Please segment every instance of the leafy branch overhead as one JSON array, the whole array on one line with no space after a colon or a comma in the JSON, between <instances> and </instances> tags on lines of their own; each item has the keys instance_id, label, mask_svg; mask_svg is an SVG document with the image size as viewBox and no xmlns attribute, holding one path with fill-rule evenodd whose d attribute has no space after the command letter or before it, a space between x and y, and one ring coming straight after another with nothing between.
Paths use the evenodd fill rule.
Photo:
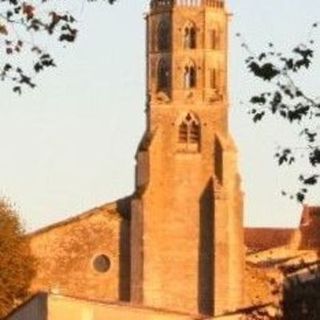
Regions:
<instances>
[{"instance_id":1,"label":"leafy branch overhead","mask_svg":"<svg viewBox=\"0 0 320 320\"><path fill-rule=\"evenodd\" d=\"M258 54L254 54L245 42L242 45L248 53L245 63L249 71L256 79L261 81L262 87L267 88L261 92L254 94L250 99L249 113L255 123L262 121L269 116L273 116L286 122L292 125L293 128L299 128L299 137L302 148L296 148L292 146L281 147L275 154L275 156L280 166L285 164L290 165L294 164L298 160L307 159L309 169L307 173L301 173L297 180L302 184L299 190L295 195L296 199L301 202L304 200L310 186L316 185L319 181L320 175L319 169L320 161L320 138L319 134L320 102L320 98L310 96L302 86L297 84L297 77L302 75L312 65L315 53L315 41L309 38L307 41L296 46L287 54L277 51L272 43L269 43L267 49ZM318 22L312 25L312 30L318 29Z\"/></svg>"},{"instance_id":2,"label":"leafy branch overhead","mask_svg":"<svg viewBox=\"0 0 320 320\"><path fill-rule=\"evenodd\" d=\"M53 56L46 47L45 43L55 41L64 45L75 41L78 33L76 17L66 10L61 11L56 9L54 0L24 1L26 0L0 0L0 80L13 83L13 92L21 94L23 87L35 88L35 76L39 73L49 68L56 66ZM108 3L113 4L116 0L108 0Z\"/></svg>"}]
</instances>

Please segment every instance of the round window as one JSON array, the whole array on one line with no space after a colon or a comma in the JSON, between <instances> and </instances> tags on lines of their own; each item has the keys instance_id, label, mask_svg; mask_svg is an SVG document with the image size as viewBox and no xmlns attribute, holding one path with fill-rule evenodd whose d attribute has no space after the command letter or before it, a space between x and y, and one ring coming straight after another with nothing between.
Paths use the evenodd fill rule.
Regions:
<instances>
[{"instance_id":1,"label":"round window","mask_svg":"<svg viewBox=\"0 0 320 320\"><path fill-rule=\"evenodd\" d=\"M107 272L110 268L111 264L111 262L108 256L102 254L95 257L93 261L93 265L94 269L98 272L103 273Z\"/></svg>"}]
</instances>

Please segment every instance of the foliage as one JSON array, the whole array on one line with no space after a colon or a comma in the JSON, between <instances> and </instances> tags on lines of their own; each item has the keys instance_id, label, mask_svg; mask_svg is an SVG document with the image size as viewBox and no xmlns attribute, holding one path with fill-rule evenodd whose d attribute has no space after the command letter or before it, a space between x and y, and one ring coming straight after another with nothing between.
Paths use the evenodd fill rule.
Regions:
<instances>
[{"instance_id":1,"label":"foliage","mask_svg":"<svg viewBox=\"0 0 320 320\"><path fill-rule=\"evenodd\" d=\"M45 70L56 65L53 57L50 52L46 49L44 44L46 40L55 41L64 45L75 41L78 33L76 18L67 11L55 9L56 3L52 0L0 0L0 79L3 81L8 81L13 84L13 91L21 95L23 87L35 88L36 84L34 79L36 75ZM111 5L117 0L107 0Z\"/></svg>"},{"instance_id":2,"label":"foliage","mask_svg":"<svg viewBox=\"0 0 320 320\"><path fill-rule=\"evenodd\" d=\"M311 97L302 87L297 84L297 76L302 75L304 71L308 70L313 61L315 50L315 42L311 39L307 39L306 43L301 43L294 47L289 54L285 54L276 50L272 43L269 44L267 49L258 54L254 54L245 42L241 45L246 49L248 54L245 63L250 73L254 76L256 80L260 80L268 89L262 91L253 95L250 100L249 113L255 123L262 121L269 116L273 116L286 122L292 125L292 128L299 128L299 139L303 148L296 148L292 146L283 146L274 154L279 165L293 165L297 160L306 159L310 170L306 173L302 172L298 178L300 184L299 191L294 195L299 202L303 202L310 187L315 185L319 181L320 175L320 139L319 130L320 108L320 99L316 97ZM312 26L312 30L318 27L317 22Z\"/></svg>"},{"instance_id":3,"label":"foliage","mask_svg":"<svg viewBox=\"0 0 320 320\"><path fill-rule=\"evenodd\" d=\"M0 200L0 319L17 303L25 298L28 292L28 288L31 280L34 274L35 261L31 255L29 245L24 235L24 230L19 219L17 214L11 206L3 200Z\"/></svg>"},{"instance_id":4,"label":"foliage","mask_svg":"<svg viewBox=\"0 0 320 320\"><path fill-rule=\"evenodd\" d=\"M319 261L314 261L312 262L302 262L299 267L298 272L302 275L293 275L291 274L297 272L297 267L293 270L284 270L285 274L289 274L287 283L286 288L284 291L283 308L285 311L285 319L292 320L297 319L304 320L319 319L320 315L320 295L319 297L320 289L320 266Z\"/></svg>"}]
</instances>

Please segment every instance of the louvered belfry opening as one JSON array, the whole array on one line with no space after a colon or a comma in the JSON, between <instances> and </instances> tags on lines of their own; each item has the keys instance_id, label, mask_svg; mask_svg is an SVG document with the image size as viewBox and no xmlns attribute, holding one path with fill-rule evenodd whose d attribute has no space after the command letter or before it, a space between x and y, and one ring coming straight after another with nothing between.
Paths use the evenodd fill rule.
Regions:
<instances>
[{"instance_id":1,"label":"louvered belfry opening","mask_svg":"<svg viewBox=\"0 0 320 320\"><path fill-rule=\"evenodd\" d=\"M198 152L200 148L200 126L199 122L193 113L188 113L182 120L179 125L178 140L179 148L178 146L179 151L192 152Z\"/></svg>"}]
</instances>

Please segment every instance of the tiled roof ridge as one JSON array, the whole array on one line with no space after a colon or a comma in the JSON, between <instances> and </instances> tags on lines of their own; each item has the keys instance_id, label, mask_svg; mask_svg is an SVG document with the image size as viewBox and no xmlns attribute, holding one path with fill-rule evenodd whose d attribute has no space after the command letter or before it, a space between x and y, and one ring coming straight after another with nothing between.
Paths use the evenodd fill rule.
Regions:
<instances>
[{"instance_id":1,"label":"tiled roof ridge","mask_svg":"<svg viewBox=\"0 0 320 320\"><path fill-rule=\"evenodd\" d=\"M270 231L294 231L298 229L299 228L291 227L260 227L252 226L248 226L243 228L246 230L256 230L263 231L261 230Z\"/></svg>"}]
</instances>

